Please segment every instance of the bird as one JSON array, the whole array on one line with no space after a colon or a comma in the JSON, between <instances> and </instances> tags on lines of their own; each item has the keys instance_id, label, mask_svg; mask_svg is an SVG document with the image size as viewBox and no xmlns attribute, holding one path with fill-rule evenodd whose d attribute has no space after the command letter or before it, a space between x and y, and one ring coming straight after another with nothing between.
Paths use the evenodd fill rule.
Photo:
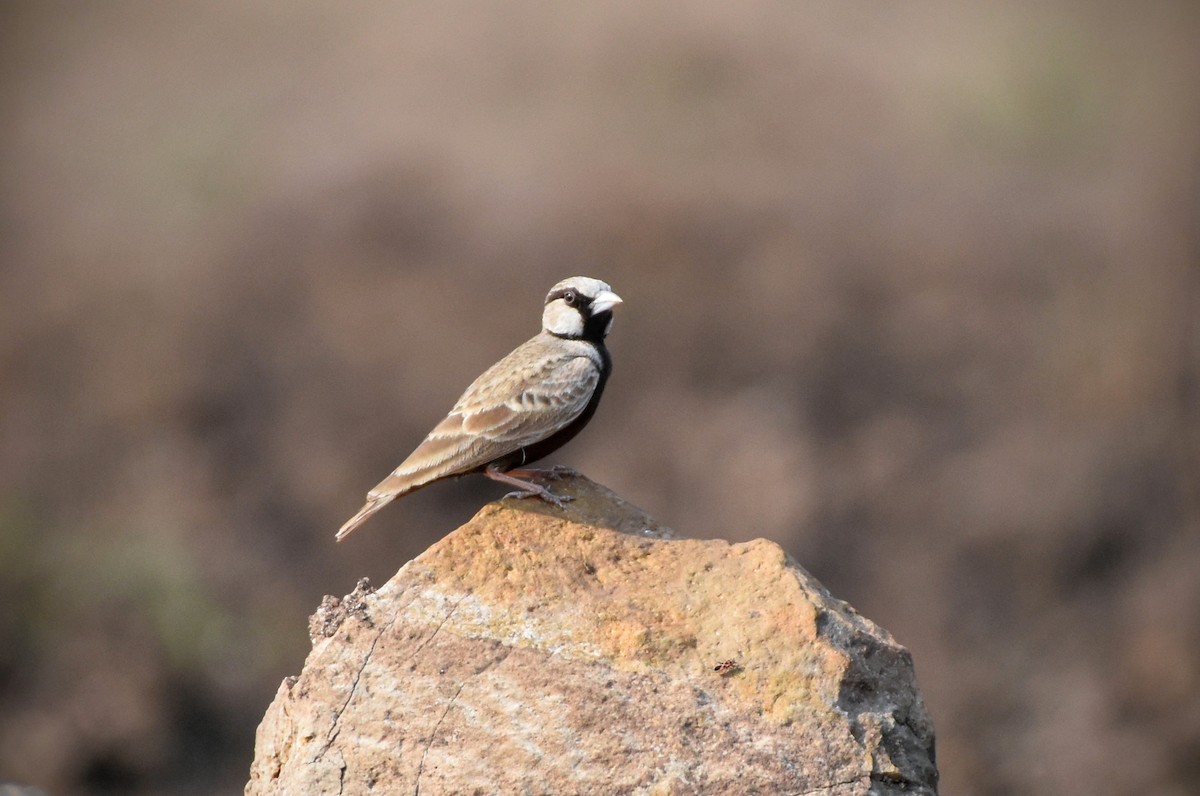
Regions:
<instances>
[{"instance_id":1,"label":"bird","mask_svg":"<svg viewBox=\"0 0 1200 796\"><path fill-rule=\"evenodd\" d=\"M571 497L559 495L531 479L553 479L570 470L559 468L547 471L522 468L548 455L575 437L593 417L613 367L605 342L613 324L613 309L623 302L606 281L578 275L561 281L551 288L544 301L541 331L489 368L468 387L447 415L396 469L368 493L365 505L338 530L336 538L339 542L390 503L434 482L475 472L518 489L512 497L537 497L560 508Z\"/></svg>"}]
</instances>

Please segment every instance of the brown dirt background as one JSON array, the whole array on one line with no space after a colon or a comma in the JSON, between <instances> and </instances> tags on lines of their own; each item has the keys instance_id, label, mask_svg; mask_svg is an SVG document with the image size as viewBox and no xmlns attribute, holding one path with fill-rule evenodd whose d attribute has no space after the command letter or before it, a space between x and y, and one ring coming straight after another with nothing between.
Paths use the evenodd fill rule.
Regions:
<instances>
[{"instance_id":1,"label":"brown dirt background","mask_svg":"<svg viewBox=\"0 0 1200 796\"><path fill-rule=\"evenodd\" d=\"M1190 793L1200 772L1200 5L1189 2L840 4L447 2L415 4L60 2L6 2L0 18L0 775L64 794L231 793L246 781L255 727L282 677L298 672L308 646L305 619L325 593L347 593L362 574L378 583L502 490L479 479L436 486L391 508L336 548L331 534L483 368L535 331L544 290L567 274L602 276L626 299L611 342L617 370L593 426L554 460L574 465L690 537L774 538L829 587L910 647L935 726L945 794Z\"/></svg>"}]
</instances>

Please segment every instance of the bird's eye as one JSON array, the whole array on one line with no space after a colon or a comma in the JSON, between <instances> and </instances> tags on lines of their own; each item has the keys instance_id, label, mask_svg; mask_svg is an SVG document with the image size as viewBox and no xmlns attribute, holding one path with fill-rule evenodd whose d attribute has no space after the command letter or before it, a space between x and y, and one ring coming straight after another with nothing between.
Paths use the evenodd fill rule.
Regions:
<instances>
[{"instance_id":1,"label":"bird's eye","mask_svg":"<svg viewBox=\"0 0 1200 796\"><path fill-rule=\"evenodd\" d=\"M573 307L577 305L578 301L578 296L574 291L569 290L564 293L562 298L567 305Z\"/></svg>"}]
</instances>

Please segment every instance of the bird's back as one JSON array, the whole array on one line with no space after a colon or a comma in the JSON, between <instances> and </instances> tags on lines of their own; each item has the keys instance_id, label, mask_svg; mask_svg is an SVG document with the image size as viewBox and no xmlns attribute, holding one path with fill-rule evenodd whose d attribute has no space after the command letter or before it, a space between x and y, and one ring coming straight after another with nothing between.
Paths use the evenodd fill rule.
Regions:
<instances>
[{"instance_id":1,"label":"bird's back","mask_svg":"<svg viewBox=\"0 0 1200 796\"><path fill-rule=\"evenodd\" d=\"M386 478L367 494L371 498L398 497L441 479L473 472L562 430L583 413L600 380L604 359L589 342L560 339L544 332L530 339L483 373L468 387L449 414L431 431L417 448Z\"/></svg>"}]
</instances>

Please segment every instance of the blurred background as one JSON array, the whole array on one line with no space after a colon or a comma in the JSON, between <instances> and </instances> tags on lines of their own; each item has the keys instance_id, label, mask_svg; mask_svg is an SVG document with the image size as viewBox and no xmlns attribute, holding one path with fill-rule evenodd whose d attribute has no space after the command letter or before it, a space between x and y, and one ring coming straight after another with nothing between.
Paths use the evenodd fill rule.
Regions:
<instances>
[{"instance_id":1,"label":"blurred background","mask_svg":"<svg viewBox=\"0 0 1200 796\"><path fill-rule=\"evenodd\" d=\"M1190 2L835 4L627 2L581 5L520 1L374 4L14 0L0 8L0 777L57 794L236 793L246 781L256 726L283 677L299 672L309 647L305 621L324 594L346 594L364 574L377 584L505 490L480 478L446 483L411 496L336 548L332 534L484 368L538 330L542 296L557 279L581 273L607 279L625 299L610 343L617 369L590 429L550 461L574 465L688 536L776 540L829 587L910 647L935 726L945 794L1192 794L1200 769L1200 5Z\"/></svg>"}]
</instances>

